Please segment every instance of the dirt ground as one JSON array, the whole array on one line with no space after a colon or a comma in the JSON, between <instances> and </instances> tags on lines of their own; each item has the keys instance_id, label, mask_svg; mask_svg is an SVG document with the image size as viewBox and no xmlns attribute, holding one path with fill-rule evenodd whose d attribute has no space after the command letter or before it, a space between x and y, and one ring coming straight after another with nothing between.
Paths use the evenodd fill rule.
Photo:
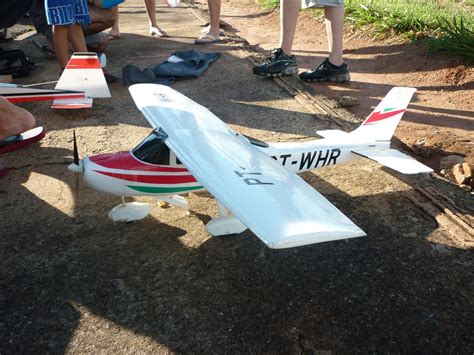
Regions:
<instances>
[{"instance_id":1,"label":"dirt ground","mask_svg":"<svg viewBox=\"0 0 474 355\"><path fill-rule=\"evenodd\" d=\"M410 115L405 116L395 135L407 149L417 143L421 143L428 147L437 147L430 150L430 157L420 157L423 161L438 171L441 157L454 153L465 157L467 162L474 164L473 138L474 124L474 68L466 66L458 60L449 59L443 55L430 53L425 46L410 44L395 38L377 39L370 30L353 29L346 25L345 40L345 58L351 69L351 80L350 84L315 83L309 84L316 92L333 99L337 99L342 96L349 96L357 99L357 104L347 109L358 118L364 118L392 86L409 86L418 88L416 98L410 106ZM223 3L223 20L232 26L238 35L244 38L259 51L267 51L278 46L279 34L279 11L267 12L261 10L256 1L242 0L231 0ZM293 52L297 57L301 71L317 66L325 57L327 52L327 37L323 18L306 11L300 15L293 48Z\"/></svg>"},{"instance_id":2,"label":"dirt ground","mask_svg":"<svg viewBox=\"0 0 474 355\"><path fill-rule=\"evenodd\" d=\"M72 129L77 132L80 156L131 149L151 131L132 102L126 86L111 84L112 99L96 100L91 110L70 112L52 111L47 102L24 104L49 132L41 144L4 155L0 161L12 169L0 182L0 352L4 353L49 352L271 353L372 352L473 352L474 287L472 245L473 209L472 196L436 174L406 178L365 160L305 173L303 178L325 196L367 233L367 237L284 250L269 250L249 230L237 236L210 238L203 225L218 213L216 205L208 194L190 194L191 215L175 207L157 208L141 222L115 225L106 215L120 199L96 192L81 183L76 196L74 176L66 168L72 157ZM195 49L223 54L199 79L175 82L172 87L204 105L239 132L270 141L308 139L317 129L353 128L394 84L419 87L417 97L397 131L395 145L406 146L422 139L443 143L442 151L426 160L435 165L444 154L456 152L472 160L473 70L411 45L372 40L357 32L347 34L347 58L353 74L351 84L302 84L294 77L286 83L308 95L294 95L280 82L252 76L249 56L256 57L277 44L279 14L263 12L250 1L223 1L226 40L220 44L196 48L192 43L205 21L201 12L185 4L176 9L157 6L159 23L171 34L167 39L150 39L142 0L128 0L121 8L122 39L111 42L108 54L110 72L118 74L124 65L133 63L143 68L160 63L176 50ZM303 15L295 47L302 69L318 63L324 55L325 34L321 21ZM55 63L42 58L32 45L29 33L19 36L12 45L22 48L40 64L27 83L53 80L58 76ZM337 107L335 99L343 94L358 98L358 104L347 109ZM151 197L136 200L155 203Z\"/></svg>"}]
</instances>

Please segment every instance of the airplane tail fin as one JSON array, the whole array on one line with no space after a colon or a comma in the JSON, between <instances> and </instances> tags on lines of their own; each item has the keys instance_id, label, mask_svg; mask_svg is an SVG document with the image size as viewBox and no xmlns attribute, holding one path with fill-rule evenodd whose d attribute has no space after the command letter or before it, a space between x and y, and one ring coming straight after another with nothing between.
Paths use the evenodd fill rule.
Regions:
<instances>
[{"instance_id":1,"label":"airplane tail fin","mask_svg":"<svg viewBox=\"0 0 474 355\"><path fill-rule=\"evenodd\" d=\"M391 90L362 124L355 130L348 134L357 137L361 137L380 142L388 142L392 137L416 89L412 88L396 87ZM351 150L353 153L375 161L382 165L390 168L404 174L415 174L432 172L432 169L417 161L411 157L396 150L388 148L360 148Z\"/></svg>"},{"instance_id":2,"label":"airplane tail fin","mask_svg":"<svg viewBox=\"0 0 474 355\"><path fill-rule=\"evenodd\" d=\"M403 87L395 87L390 90L384 98L362 124L355 130L350 133L350 135L369 138L370 139L378 141L389 141L392 137L412 97L417 90L413 88Z\"/></svg>"},{"instance_id":3,"label":"airplane tail fin","mask_svg":"<svg viewBox=\"0 0 474 355\"><path fill-rule=\"evenodd\" d=\"M80 91L85 92L86 96L90 98L107 98L111 97L100 62L96 53L84 53L78 52L73 54L62 74L55 88L56 89Z\"/></svg>"}]
</instances>

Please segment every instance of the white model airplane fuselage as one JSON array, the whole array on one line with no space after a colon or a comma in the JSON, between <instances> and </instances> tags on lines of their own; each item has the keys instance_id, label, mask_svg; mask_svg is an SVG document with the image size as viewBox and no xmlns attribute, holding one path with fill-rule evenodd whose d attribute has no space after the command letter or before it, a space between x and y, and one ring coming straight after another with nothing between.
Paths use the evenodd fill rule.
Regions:
<instances>
[{"instance_id":1,"label":"white model airplane fuselage","mask_svg":"<svg viewBox=\"0 0 474 355\"><path fill-rule=\"evenodd\" d=\"M432 170L408 156L389 148L391 138L415 90L410 88L394 88L363 123L359 128L349 133L337 130L317 131L325 138L303 142L292 142L266 143L246 137L230 129L206 109L168 87L146 84L131 86L132 95L148 121L155 129L146 139L131 151L86 157L79 162L76 152L74 163L69 166L72 171L83 173L85 182L94 189L119 196L129 196L152 195L181 207L187 207L187 201L178 195L208 189L218 199L221 216L212 220L206 226L211 235L218 235L242 232L248 227L271 248L282 248L366 235L363 231L355 225L329 202L294 174L326 166L343 163L362 157L366 157L403 173L413 174ZM119 205L110 213L113 220L139 220L148 214L149 209L140 204ZM269 221L255 222L263 206ZM277 224L273 229L264 223ZM227 215L224 206L234 214Z\"/></svg>"}]
</instances>

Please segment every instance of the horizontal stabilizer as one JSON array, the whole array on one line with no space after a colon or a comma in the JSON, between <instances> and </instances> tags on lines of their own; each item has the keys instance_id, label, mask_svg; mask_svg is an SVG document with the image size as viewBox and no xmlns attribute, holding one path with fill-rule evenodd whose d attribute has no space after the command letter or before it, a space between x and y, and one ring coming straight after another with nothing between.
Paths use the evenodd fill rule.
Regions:
<instances>
[{"instance_id":1,"label":"horizontal stabilizer","mask_svg":"<svg viewBox=\"0 0 474 355\"><path fill-rule=\"evenodd\" d=\"M70 90L84 91L87 97L96 98L110 98L111 96L102 68L96 53L74 53L63 72L55 88L55 89Z\"/></svg>"},{"instance_id":2,"label":"horizontal stabilizer","mask_svg":"<svg viewBox=\"0 0 474 355\"><path fill-rule=\"evenodd\" d=\"M324 138L341 138L341 139L348 135L349 133L339 130L319 130L315 132L320 136Z\"/></svg>"},{"instance_id":3,"label":"horizontal stabilizer","mask_svg":"<svg viewBox=\"0 0 474 355\"><path fill-rule=\"evenodd\" d=\"M409 156L398 151L393 149L385 148L372 148L368 149L355 149L351 152L375 161L382 165L390 168L404 174L409 174L428 173L433 171L432 169L425 165L417 161Z\"/></svg>"},{"instance_id":4,"label":"horizontal stabilizer","mask_svg":"<svg viewBox=\"0 0 474 355\"><path fill-rule=\"evenodd\" d=\"M58 99L54 100L51 106L51 108L56 109L71 109L88 108L92 107L93 99L91 98L84 98L82 99Z\"/></svg>"}]
</instances>

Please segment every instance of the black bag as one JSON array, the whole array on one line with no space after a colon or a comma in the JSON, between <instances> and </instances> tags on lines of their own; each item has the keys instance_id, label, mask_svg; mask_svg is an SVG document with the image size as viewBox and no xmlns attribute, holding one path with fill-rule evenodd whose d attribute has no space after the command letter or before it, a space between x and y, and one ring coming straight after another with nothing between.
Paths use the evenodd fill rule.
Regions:
<instances>
[{"instance_id":1,"label":"black bag","mask_svg":"<svg viewBox=\"0 0 474 355\"><path fill-rule=\"evenodd\" d=\"M14 78L19 78L28 77L31 71L37 67L37 64L29 60L25 53L19 49L7 50L0 49L0 75L5 75L10 74Z\"/></svg>"},{"instance_id":2,"label":"black bag","mask_svg":"<svg viewBox=\"0 0 474 355\"><path fill-rule=\"evenodd\" d=\"M0 0L1 3L0 8L0 28L7 28L12 26L16 24L28 11L34 4L35 0Z\"/></svg>"}]
</instances>

